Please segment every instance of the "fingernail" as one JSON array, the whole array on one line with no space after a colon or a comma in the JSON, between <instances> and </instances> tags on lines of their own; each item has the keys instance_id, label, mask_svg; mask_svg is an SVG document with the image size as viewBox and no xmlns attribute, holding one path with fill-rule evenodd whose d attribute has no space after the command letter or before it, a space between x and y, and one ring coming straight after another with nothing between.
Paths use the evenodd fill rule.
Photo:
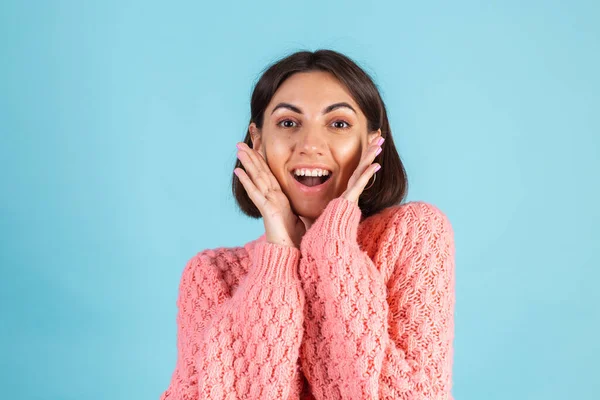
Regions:
<instances>
[{"instance_id":1,"label":"fingernail","mask_svg":"<svg viewBox=\"0 0 600 400\"><path fill-rule=\"evenodd\" d=\"M240 149L241 149L241 143L238 142L236 145L237 148Z\"/></svg>"},{"instance_id":2,"label":"fingernail","mask_svg":"<svg viewBox=\"0 0 600 400\"><path fill-rule=\"evenodd\" d=\"M375 167L375 172L379 171L381 169L381 165L377 165L376 169Z\"/></svg>"},{"instance_id":3,"label":"fingernail","mask_svg":"<svg viewBox=\"0 0 600 400\"><path fill-rule=\"evenodd\" d=\"M378 140L378 143L376 144L380 145L386 140L382 137Z\"/></svg>"},{"instance_id":4,"label":"fingernail","mask_svg":"<svg viewBox=\"0 0 600 400\"><path fill-rule=\"evenodd\" d=\"M381 153L382 149L383 148L379 148L376 153L376 156Z\"/></svg>"}]
</instances>

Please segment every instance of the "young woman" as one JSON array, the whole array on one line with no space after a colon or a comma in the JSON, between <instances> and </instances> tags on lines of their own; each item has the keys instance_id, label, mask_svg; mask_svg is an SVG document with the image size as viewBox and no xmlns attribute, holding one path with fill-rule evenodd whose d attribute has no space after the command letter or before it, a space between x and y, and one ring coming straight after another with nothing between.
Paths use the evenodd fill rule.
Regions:
<instances>
[{"instance_id":1,"label":"young woman","mask_svg":"<svg viewBox=\"0 0 600 400\"><path fill-rule=\"evenodd\" d=\"M249 216L264 219L265 234L241 247L208 249L190 258L182 274L177 305L177 362L170 384L160 399L451 399L455 296L454 249L453 231L447 216L432 204L417 201L401 204L407 191L407 176L394 145L384 103L372 79L348 57L332 50L300 51L277 62L264 71L252 94L250 123L243 143L238 143L238 158L234 170L232 189L240 208Z\"/></svg>"}]
</instances>

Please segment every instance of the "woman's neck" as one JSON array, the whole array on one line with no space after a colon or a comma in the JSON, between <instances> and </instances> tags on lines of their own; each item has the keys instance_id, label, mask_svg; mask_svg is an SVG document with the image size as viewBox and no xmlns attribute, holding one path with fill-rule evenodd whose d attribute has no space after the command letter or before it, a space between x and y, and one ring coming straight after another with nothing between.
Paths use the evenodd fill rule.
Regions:
<instances>
[{"instance_id":1,"label":"woman's neck","mask_svg":"<svg viewBox=\"0 0 600 400\"><path fill-rule=\"evenodd\" d=\"M308 231L314 222L314 220L306 217L300 216L299 217L305 225L306 231Z\"/></svg>"}]
</instances>

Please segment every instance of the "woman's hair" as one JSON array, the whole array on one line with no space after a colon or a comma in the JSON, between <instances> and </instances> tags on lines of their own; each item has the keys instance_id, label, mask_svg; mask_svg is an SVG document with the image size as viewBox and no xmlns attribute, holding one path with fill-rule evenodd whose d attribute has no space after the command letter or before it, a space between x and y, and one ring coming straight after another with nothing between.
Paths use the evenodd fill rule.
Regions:
<instances>
[{"instance_id":1,"label":"woman's hair","mask_svg":"<svg viewBox=\"0 0 600 400\"><path fill-rule=\"evenodd\" d=\"M321 49L314 52L300 51L280 59L265 70L255 86L251 98L251 112L250 123L254 122L258 129L262 129L265 111L276 91L285 80L295 73L315 71L324 71L333 74L347 89L366 117L368 132L381 129L381 134L385 141L381 152L374 160L383 166L377 173L375 181L370 188L362 192L358 204L364 217L375 214L387 207L401 203L406 195L408 184L406 172L395 147L384 103L376 86L369 75L347 56L333 50ZM261 214L250 198L237 176L233 173L232 191L239 206L246 215L255 218L260 218ZM249 128L243 141L251 148L253 148ZM234 168L243 168L243 164L237 158ZM371 178L367 186L373 182Z\"/></svg>"}]
</instances>

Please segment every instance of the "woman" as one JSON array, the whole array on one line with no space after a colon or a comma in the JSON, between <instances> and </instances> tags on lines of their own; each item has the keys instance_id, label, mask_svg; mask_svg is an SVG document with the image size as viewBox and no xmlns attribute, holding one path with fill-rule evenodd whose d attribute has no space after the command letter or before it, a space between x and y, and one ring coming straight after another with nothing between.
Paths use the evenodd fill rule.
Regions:
<instances>
[{"instance_id":1,"label":"woman","mask_svg":"<svg viewBox=\"0 0 600 400\"><path fill-rule=\"evenodd\" d=\"M348 57L330 50L297 52L275 63L263 73L252 94L250 123L244 142L239 144L232 188L238 203L247 216L264 218L265 234L241 247L208 249L191 258L183 271L178 300L178 359L171 383L160 399L452 399L451 386L454 327L454 233L447 217L437 207L421 201L401 204L407 189L406 174L393 142L384 104L372 79Z\"/></svg>"}]
</instances>

